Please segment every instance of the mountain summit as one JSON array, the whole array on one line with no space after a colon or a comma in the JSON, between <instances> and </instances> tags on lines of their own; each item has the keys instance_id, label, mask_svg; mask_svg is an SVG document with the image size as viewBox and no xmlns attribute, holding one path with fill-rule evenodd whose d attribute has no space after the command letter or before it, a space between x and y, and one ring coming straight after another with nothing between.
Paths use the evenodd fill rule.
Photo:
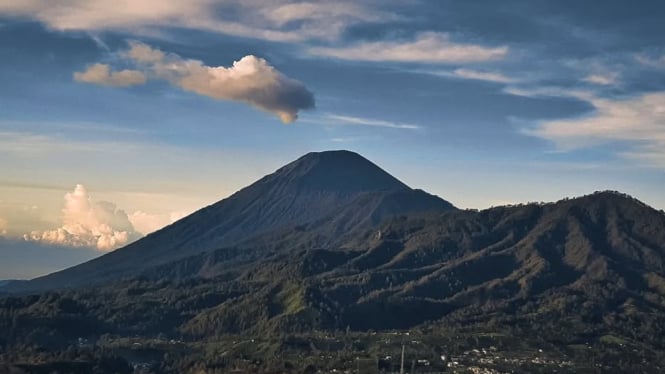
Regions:
<instances>
[{"instance_id":1,"label":"mountain summit","mask_svg":"<svg viewBox=\"0 0 665 374\"><path fill-rule=\"evenodd\" d=\"M336 236L375 224L392 215L421 212L440 212L456 209L450 203L420 190L412 189L360 155L349 151L328 151L309 153L227 198L194 213L177 222L125 247L83 264L24 283L25 290L36 290L84 286L129 276L136 276L153 267L198 254L236 245L259 236L304 225L325 227L324 231Z\"/></svg>"},{"instance_id":2,"label":"mountain summit","mask_svg":"<svg viewBox=\"0 0 665 374\"><path fill-rule=\"evenodd\" d=\"M289 184L301 191L305 190L322 192L327 191L338 193L354 193L372 191L391 191L409 189L406 185L368 160L356 153L342 150L336 151L312 152L283 167L264 179L281 183Z\"/></svg>"}]
</instances>

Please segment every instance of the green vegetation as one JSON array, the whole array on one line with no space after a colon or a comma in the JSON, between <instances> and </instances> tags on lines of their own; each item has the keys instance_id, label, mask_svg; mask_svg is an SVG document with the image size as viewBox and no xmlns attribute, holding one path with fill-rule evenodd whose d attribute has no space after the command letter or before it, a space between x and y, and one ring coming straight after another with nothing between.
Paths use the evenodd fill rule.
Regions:
<instances>
[{"instance_id":1,"label":"green vegetation","mask_svg":"<svg viewBox=\"0 0 665 374\"><path fill-rule=\"evenodd\" d=\"M481 367L503 372L662 372L665 367L665 288L665 216L622 195L603 193L553 204L500 207L479 212L455 211L429 216L399 216L371 229L332 241L316 230L299 229L286 235L264 236L241 247L200 255L197 260L164 265L136 278L90 288L0 298L0 362L13 370L75 372L122 372L129 369L155 373L286 372L343 370L364 367L395 372L402 345L406 346L408 367L421 372L448 370L463 372ZM204 278L198 263L206 268Z\"/></svg>"}]
</instances>

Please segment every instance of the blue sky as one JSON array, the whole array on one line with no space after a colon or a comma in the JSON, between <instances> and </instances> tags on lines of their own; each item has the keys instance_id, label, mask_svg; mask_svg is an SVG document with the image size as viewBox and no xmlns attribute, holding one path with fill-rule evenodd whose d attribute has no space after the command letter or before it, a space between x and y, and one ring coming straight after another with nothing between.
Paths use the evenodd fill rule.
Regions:
<instances>
[{"instance_id":1,"label":"blue sky","mask_svg":"<svg viewBox=\"0 0 665 374\"><path fill-rule=\"evenodd\" d=\"M481 208L514 202L547 201L608 189L624 191L660 209L665 208L665 27L665 4L659 1L606 1L599 3L572 1L314 1L254 0L134 1L123 7L106 0L15 1L0 1L0 210L0 233L7 256L32 243L34 253L44 253L38 266L18 271L0 265L0 278L34 276L84 259L124 244L229 194L309 151L346 148L361 153L408 184L439 195L463 208ZM62 256L62 249L70 247L81 256ZM43 258L53 258L53 268L45 268Z\"/></svg>"}]
</instances>

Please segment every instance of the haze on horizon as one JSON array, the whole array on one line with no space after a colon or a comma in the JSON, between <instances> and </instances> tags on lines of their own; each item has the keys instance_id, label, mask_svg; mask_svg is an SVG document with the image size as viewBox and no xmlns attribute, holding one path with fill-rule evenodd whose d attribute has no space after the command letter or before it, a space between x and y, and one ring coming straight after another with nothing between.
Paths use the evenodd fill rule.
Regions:
<instances>
[{"instance_id":1,"label":"haze on horizon","mask_svg":"<svg viewBox=\"0 0 665 374\"><path fill-rule=\"evenodd\" d=\"M0 0L0 169L0 279L33 277L72 265L120 247L230 194L310 151L348 149L361 154L412 187L432 192L465 209L532 201L551 201L607 189L623 191L661 210L665 207L665 76L665 4L655 1L604 1L602 13L591 3L512 0L503 2L403 1L322 2L265 1L136 1L123 9L101 0L22 1Z\"/></svg>"}]
</instances>

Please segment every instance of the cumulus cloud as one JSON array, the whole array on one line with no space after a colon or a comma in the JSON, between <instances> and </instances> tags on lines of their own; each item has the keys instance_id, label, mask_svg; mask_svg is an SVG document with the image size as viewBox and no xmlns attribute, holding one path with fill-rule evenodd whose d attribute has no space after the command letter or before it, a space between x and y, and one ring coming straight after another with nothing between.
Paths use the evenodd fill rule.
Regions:
<instances>
[{"instance_id":1,"label":"cumulus cloud","mask_svg":"<svg viewBox=\"0 0 665 374\"><path fill-rule=\"evenodd\" d=\"M130 47L125 53L126 57L128 57L133 60L139 63L150 64L158 64L163 63L166 57L166 54L160 50L153 48L146 44L134 41L130 42ZM178 60L180 59L176 57Z\"/></svg>"},{"instance_id":2,"label":"cumulus cloud","mask_svg":"<svg viewBox=\"0 0 665 374\"><path fill-rule=\"evenodd\" d=\"M34 231L24 236L24 240L77 247L92 247L102 251L108 251L125 245L139 236L134 229L125 212L119 209L111 202L93 202L84 186L79 184L75 188L73 192L68 192L65 196L65 205L62 211L62 226L53 230L39 231Z\"/></svg>"},{"instance_id":3,"label":"cumulus cloud","mask_svg":"<svg viewBox=\"0 0 665 374\"><path fill-rule=\"evenodd\" d=\"M147 235L179 220L187 214L180 212L173 212L165 214L153 214L140 211L136 211L128 216L128 218L135 230L143 235Z\"/></svg>"},{"instance_id":4,"label":"cumulus cloud","mask_svg":"<svg viewBox=\"0 0 665 374\"><path fill-rule=\"evenodd\" d=\"M290 123L297 119L299 111L313 108L315 103L313 94L300 82L284 75L263 59L252 55L248 55L233 63L231 67L205 65L202 61L184 58L172 53L166 53L139 42L130 42L130 48L123 54L127 59L150 72L151 77L164 80L184 90L217 99L243 102L262 110L276 115L285 123Z\"/></svg>"},{"instance_id":5,"label":"cumulus cloud","mask_svg":"<svg viewBox=\"0 0 665 374\"><path fill-rule=\"evenodd\" d=\"M665 92L657 92L621 99L610 99L600 98L590 95L583 97L593 105L595 109L593 113L578 118L544 121L535 128L526 130L526 133L553 141L563 151L594 146L605 143L620 142L627 144L630 150L619 152L620 156L640 161L647 165L665 167Z\"/></svg>"},{"instance_id":6,"label":"cumulus cloud","mask_svg":"<svg viewBox=\"0 0 665 374\"><path fill-rule=\"evenodd\" d=\"M73 74L75 81L117 87L124 87L143 84L146 82L146 77L141 71L133 70L112 71L110 65L98 63L88 66L83 72L76 72Z\"/></svg>"},{"instance_id":7,"label":"cumulus cloud","mask_svg":"<svg viewBox=\"0 0 665 374\"><path fill-rule=\"evenodd\" d=\"M331 57L346 60L369 61L412 62L429 63L467 63L491 61L504 58L510 52L507 46L489 47L477 44L453 42L447 33L425 32L419 34L412 40L379 41L365 42L343 47L313 47L308 50L311 55Z\"/></svg>"}]
</instances>

